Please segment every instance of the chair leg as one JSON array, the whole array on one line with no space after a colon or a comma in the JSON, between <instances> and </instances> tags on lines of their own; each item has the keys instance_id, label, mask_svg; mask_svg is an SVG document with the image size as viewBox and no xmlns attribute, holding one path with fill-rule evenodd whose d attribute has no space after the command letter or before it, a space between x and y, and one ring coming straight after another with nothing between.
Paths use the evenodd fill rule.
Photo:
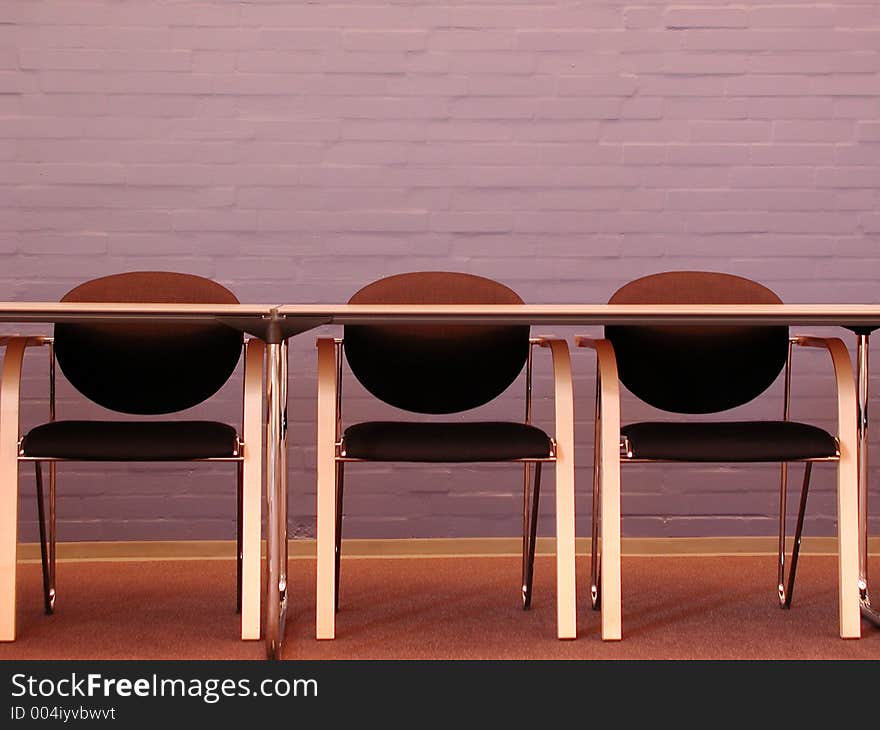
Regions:
<instances>
[{"instance_id":1,"label":"chair leg","mask_svg":"<svg viewBox=\"0 0 880 730\"><path fill-rule=\"evenodd\" d=\"M785 563L785 537L787 518L788 464L785 460L780 464L781 472L779 506L779 527L777 565L777 596L780 607L786 608ZM790 415L790 402L793 346L794 340L788 340L787 355L784 371L784 398L783 417L784 421L789 421Z\"/></svg>"},{"instance_id":2,"label":"chair leg","mask_svg":"<svg viewBox=\"0 0 880 730\"><path fill-rule=\"evenodd\" d=\"M529 545L529 526L530 484L530 463L526 462L523 466L523 495L522 518L522 545L521 586L523 609L527 609L527 581L528 569L527 560Z\"/></svg>"},{"instance_id":3,"label":"chair leg","mask_svg":"<svg viewBox=\"0 0 880 730\"><path fill-rule=\"evenodd\" d=\"M529 501L529 464L525 464L524 497L523 574L522 597L524 611L530 607L534 570L534 562L536 546L537 523L539 504L542 462L535 462L535 468L534 487Z\"/></svg>"},{"instance_id":4,"label":"chair leg","mask_svg":"<svg viewBox=\"0 0 880 730\"><path fill-rule=\"evenodd\" d=\"M601 609L601 583L599 553L599 523L600 491L600 471L601 465L599 448L600 444L600 429L599 412L597 406L595 418L593 479L592 500L591 560L590 596L592 610L597 611Z\"/></svg>"},{"instance_id":5,"label":"chair leg","mask_svg":"<svg viewBox=\"0 0 880 730\"><path fill-rule=\"evenodd\" d=\"M781 471L779 501L779 522L778 537L777 560L777 596L780 607L784 607L786 602L785 571L785 546L787 511L787 485L788 465L784 461L781 465Z\"/></svg>"},{"instance_id":6,"label":"chair leg","mask_svg":"<svg viewBox=\"0 0 880 730\"><path fill-rule=\"evenodd\" d=\"M344 480L344 462L338 461L336 465L336 505L335 524L336 528L335 541L335 598L334 611L338 613L339 607L339 594L341 555L342 528L343 512Z\"/></svg>"},{"instance_id":7,"label":"chair leg","mask_svg":"<svg viewBox=\"0 0 880 730\"><path fill-rule=\"evenodd\" d=\"M243 462L238 462L237 467L237 513L236 517L237 529L237 575L236 611L239 615L242 609L243 577L243 509L244 505L243 478Z\"/></svg>"},{"instance_id":8,"label":"chair leg","mask_svg":"<svg viewBox=\"0 0 880 730\"><path fill-rule=\"evenodd\" d=\"M57 541L56 498L56 462L50 460L49 465L49 499L48 530L49 566L49 576L50 580L49 593L50 605L54 613L56 599L56 545Z\"/></svg>"},{"instance_id":9,"label":"chair leg","mask_svg":"<svg viewBox=\"0 0 880 730\"><path fill-rule=\"evenodd\" d=\"M43 580L44 610L47 615L51 615L54 611L55 596L54 581L54 544L49 548L47 537L43 485L41 462L35 461L36 492L40 540L42 576ZM54 519L54 504L50 514ZM50 497L54 502L54 493ZM53 565L50 567L50 555ZM54 539L54 528L51 535Z\"/></svg>"},{"instance_id":10,"label":"chair leg","mask_svg":"<svg viewBox=\"0 0 880 730\"><path fill-rule=\"evenodd\" d=\"M809 487L812 467L812 462L806 462L805 466L804 479L800 496L799 507L788 578L787 585L781 597L780 608L789 609L792 601L800 546ZM782 566L783 557L780 557L780 566ZM783 581L780 577L780 586Z\"/></svg>"}]
</instances>

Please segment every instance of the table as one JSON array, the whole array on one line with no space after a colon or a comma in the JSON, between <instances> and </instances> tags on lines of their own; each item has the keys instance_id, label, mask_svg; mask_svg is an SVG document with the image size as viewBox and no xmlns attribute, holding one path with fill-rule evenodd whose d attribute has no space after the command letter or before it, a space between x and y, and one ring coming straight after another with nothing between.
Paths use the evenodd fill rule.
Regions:
<instances>
[{"instance_id":1,"label":"table","mask_svg":"<svg viewBox=\"0 0 880 730\"><path fill-rule=\"evenodd\" d=\"M880 327L880 305L834 304L724 305L600 305L559 303L555 304L491 305L464 304L460 305L283 305L273 312L280 338L304 331L309 318L334 325L383 324L526 324L534 326L591 326L615 324L692 325L768 325L846 327L858 334L858 435L855 452L845 458L855 461L859 485L856 495L843 495L855 509L847 509L839 517L839 534L847 538L840 551L841 589L841 636L845 619L851 628L846 635L858 632L858 617L860 613L879 626L880 618L870 605L867 578L867 409L868 397L867 342L865 332ZM286 350L278 345L273 365L270 343L270 365L267 378L277 397L284 397L284 385L287 375ZM609 601L606 594L601 608L620 624L620 599ZM619 535L614 545L603 539L603 554L612 558L620 552ZM275 484L277 501L285 498L286 484ZM279 403L274 409L278 419L284 407Z\"/></svg>"},{"instance_id":2,"label":"table","mask_svg":"<svg viewBox=\"0 0 880 730\"><path fill-rule=\"evenodd\" d=\"M858 332L861 357L858 370L859 428L858 468L861 476L858 494L850 501L858 507L841 516L840 534L859 536L841 558L844 576L859 576L841 609L849 614L861 612L877 622L867 597L866 550L859 554L858 545L867 545L866 465L867 461L867 331L880 327L880 305L836 304L728 305L594 305L587 304L461 305L351 305L347 304L227 305L92 304L45 302L0 302L0 321L23 323L161 320L188 322L219 321L260 338L266 343L268 418L266 443L267 565L264 635L269 656L278 657L283 644L288 590L286 570L287 530L287 476L286 469L288 356L287 339L324 324L526 324L536 326L591 326L611 324L683 325L687 324L823 326L846 327ZM2 416L10 406L8 397L0 400L0 546L0 641L15 638L15 559L17 480L11 481L16 441L2 429ZM619 613L620 607L606 604L602 610ZM250 562L255 553L245 537ZM246 499L254 499L252 484ZM248 621L254 622L251 608Z\"/></svg>"}]
</instances>

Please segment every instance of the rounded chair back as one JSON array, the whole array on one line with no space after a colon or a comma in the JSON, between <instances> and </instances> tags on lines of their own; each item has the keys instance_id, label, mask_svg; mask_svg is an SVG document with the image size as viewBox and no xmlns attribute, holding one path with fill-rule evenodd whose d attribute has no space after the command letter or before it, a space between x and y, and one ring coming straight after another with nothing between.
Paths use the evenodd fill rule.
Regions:
<instances>
[{"instance_id":1,"label":"rounded chair back","mask_svg":"<svg viewBox=\"0 0 880 730\"><path fill-rule=\"evenodd\" d=\"M344 328L344 350L352 372L369 392L390 405L413 412L428 414L456 413L485 404L507 389L520 373L528 356L530 326L464 325L400 325L349 325ZM507 286L487 278L459 272L412 272L387 277L367 285L351 297L350 304L523 304L522 299Z\"/></svg>"},{"instance_id":2,"label":"rounded chair back","mask_svg":"<svg viewBox=\"0 0 880 730\"><path fill-rule=\"evenodd\" d=\"M101 406L118 412L143 415L172 413L197 405L218 391L233 373L242 350L243 338L240 333L221 324L155 322L60 323L55 326L55 354L60 368L71 384L83 395ZM151 303L236 304L238 299L226 288L206 278L182 273L149 271L121 273L88 281L69 291L60 301L87 303Z\"/></svg>"},{"instance_id":3,"label":"rounded chair back","mask_svg":"<svg viewBox=\"0 0 880 730\"><path fill-rule=\"evenodd\" d=\"M682 414L714 413L748 403L767 389L779 375L787 360L788 330L787 326L645 326L616 325L605 327L605 335L613 344L617 358L620 381L637 397L656 408ZM609 300L610 304L779 304L781 300L773 291L749 279L724 273L691 271L673 271L646 276L624 285Z\"/></svg>"}]
</instances>

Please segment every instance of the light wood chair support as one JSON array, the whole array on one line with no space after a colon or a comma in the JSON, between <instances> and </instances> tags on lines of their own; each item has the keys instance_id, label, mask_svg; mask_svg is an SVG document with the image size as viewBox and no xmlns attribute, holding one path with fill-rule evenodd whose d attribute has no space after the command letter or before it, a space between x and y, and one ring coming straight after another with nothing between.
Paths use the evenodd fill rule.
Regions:
<instances>
[{"instance_id":1,"label":"light wood chair support","mask_svg":"<svg viewBox=\"0 0 880 730\"><path fill-rule=\"evenodd\" d=\"M265 344L258 338L247 339L245 350L243 421L242 432L244 443L242 515L242 585L241 640L258 640L261 635L261 559L262 463L264 438L263 417L264 367Z\"/></svg>"},{"instance_id":2,"label":"light wood chair support","mask_svg":"<svg viewBox=\"0 0 880 730\"><path fill-rule=\"evenodd\" d=\"M0 339L0 346L6 346L0 383L0 641L13 641L16 637L16 563L18 532L18 448L21 375L25 351L28 346L41 346L47 342L46 338L13 336Z\"/></svg>"},{"instance_id":3,"label":"light wood chair support","mask_svg":"<svg viewBox=\"0 0 880 730\"><path fill-rule=\"evenodd\" d=\"M845 345L839 338L802 337L794 339L798 346L825 348L831 356L836 380L838 411L838 439L840 455L837 465L838 553L839 583L838 587L839 631L841 638L859 638L861 634L859 595L859 538L857 401L856 382L849 354Z\"/></svg>"},{"instance_id":4,"label":"light wood chair support","mask_svg":"<svg viewBox=\"0 0 880 730\"><path fill-rule=\"evenodd\" d=\"M317 529L316 639L335 639L335 577L336 469L335 459L337 436L337 385L335 343L333 338L318 338L317 345L318 396L317 401Z\"/></svg>"},{"instance_id":5,"label":"light wood chair support","mask_svg":"<svg viewBox=\"0 0 880 730\"><path fill-rule=\"evenodd\" d=\"M598 367L597 409L599 442L596 451L598 462L594 469L598 468L601 530L601 635L604 640L620 640L622 636L621 555L620 461L620 392L616 358L612 345L608 340L577 337L575 346L590 348L596 352Z\"/></svg>"},{"instance_id":6,"label":"light wood chair support","mask_svg":"<svg viewBox=\"0 0 880 730\"><path fill-rule=\"evenodd\" d=\"M547 336L538 338L538 345L550 349L554 371L555 418L556 528L557 598L557 634L559 639L575 639L577 634L576 615L575 537L575 477L573 383L569 348L564 340Z\"/></svg>"}]
</instances>

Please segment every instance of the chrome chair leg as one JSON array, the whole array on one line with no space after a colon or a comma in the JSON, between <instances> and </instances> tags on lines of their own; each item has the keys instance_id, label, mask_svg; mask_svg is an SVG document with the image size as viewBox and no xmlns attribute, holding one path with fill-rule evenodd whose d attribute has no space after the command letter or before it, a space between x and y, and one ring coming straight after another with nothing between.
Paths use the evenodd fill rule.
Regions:
<instances>
[{"instance_id":1,"label":"chrome chair leg","mask_svg":"<svg viewBox=\"0 0 880 730\"><path fill-rule=\"evenodd\" d=\"M56 463L53 461L49 461L49 488L48 541L49 563L49 599L52 610L54 612L56 597L56 534L57 536L56 528L57 524L56 517Z\"/></svg>"},{"instance_id":2,"label":"chrome chair leg","mask_svg":"<svg viewBox=\"0 0 880 730\"><path fill-rule=\"evenodd\" d=\"M592 518L591 547L591 575L590 588L591 606L594 611L600 610L601 606L601 578L600 573L598 527L599 526L598 503L599 499L598 474L594 473L594 480L593 496L594 504Z\"/></svg>"},{"instance_id":3,"label":"chrome chair leg","mask_svg":"<svg viewBox=\"0 0 880 730\"><path fill-rule=\"evenodd\" d=\"M521 554L522 558L521 573L521 589L523 607L524 611L527 606L526 594L527 576L528 571L527 560L529 545L528 537L529 533L530 476L530 465L527 461L523 466L523 495L522 518L522 545Z\"/></svg>"},{"instance_id":4,"label":"chrome chair leg","mask_svg":"<svg viewBox=\"0 0 880 730\"><path fill-rule=\"evenodd\" d=\"M780 491L779 502L779 522L777 556L777 596L780 607L785 607L786 601L785 570L785 546L787 511L787 487L788 465L784 461L781 465Z\"/></svg>"},{"instance_id":5,"label":"chrome chair leg","mask_svg":"<svg viewBox=\"0 0 880 730\"><path fill-rule=\"evenodd\" d=\"M242 608L243 547L243 462L239 462L237 466L237 575L237 588L236 611L240 615Z\"/></svg>"},{"instance_id":6,"label":"chrome chair leg","mask_svg":"<svg viewBox=\"0 0 880 730\"><path fill-rule=\"evenodd\" d=\"M336 467L336 503L335 526L335 602L334 609L337 613L339 609L339 595L341 555L342 528L343 508L344 486L344 462L338 461Z\"/></svg>"},{"instance_id":7,"label":"chrome chair leg","mask_svg":"<svg viewBox=\"0 0 880 730\"><path fill-rule=\"evenodd\" d=\"M535 471L534 483L530 501L528 485L529 465L526 463L524 491L524 528L523 543L524 547L523 558L523 570L522 593L523 609L526 610L530 607L534 572L534 562L536 546L537 522L539 505L542 462L535 462Z\"/></svg>"},{"instance_id":8,"label":"chrome chair leg","mask_svg":"<svg viewBox=\"0 0 880 730\"><path fill-rule=\"evenodd\" d=\"M599 461L600 429L601 425L599 402L600 395L598 370L596 380L596 405L594 417L594 452L592 498L591 560L590 596L592 610L597 611L601 609L601 589L599 559L599 521L600 473L601 465Z\"/></svg>"},{"instance_id":9,"label":"chrome chair leg","mask_svg":"<svg viewBox=\"0 0 880 730\"><path fill-rule=\"evenodd\" d=\"M805 513L812 468L812 462L806 462L803 483L799 502L799 506L792 551L791 562L786 585L784 573L784 531L780 535L780 544L778 584L780 607L788 610L791 606L795 581ZM784 529L784 514L781 523Z\"/></svg>"},{"instance_id":10,"label":"chrome chair leg","mask_svg":"<svg viewBox=\"0 0 880 730\"><path fill-rule=\"evenodd\" d=\"M47 615L51 615L54 611L55 593L53 575L54 571L50 567L50 550L48 545L46 525L42 473L41 462L35 460L36 492L40 541L44 604L44 610Z\"/></svg>"}]
</instances>

